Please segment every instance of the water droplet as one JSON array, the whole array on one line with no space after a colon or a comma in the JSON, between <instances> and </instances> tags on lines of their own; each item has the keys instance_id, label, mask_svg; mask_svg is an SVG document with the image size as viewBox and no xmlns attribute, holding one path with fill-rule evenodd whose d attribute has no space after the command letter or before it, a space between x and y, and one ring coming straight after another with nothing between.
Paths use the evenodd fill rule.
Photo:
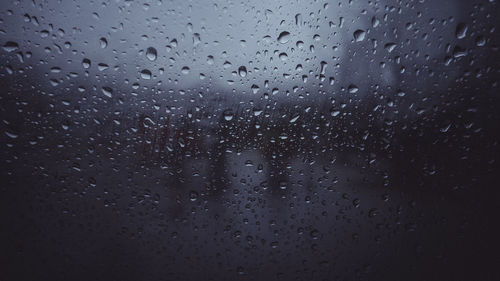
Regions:
<instances>
[{"instance_id":1,"label":"water droplet","mask_svg":"<svg viewBox=\"0 0 500 281\"><path fill-rule=\"evenodd\" d=\"M208 56L207 59L207 64L212 65L214 64L214 57L212 56Z\"/></svg>"},{"instance_id":2,"label":"water droplet","mask_svg":"<svg viewBox=\"0 0 500 281\"><path fill-rule=\"evenodd\" d=\"M476 39L476 46L481 47L485 45L486 43L486 38L483 36L478 36Z\"/></svg>"},{"instance_id":3,"label":"water droplet","mask_svg":"<svg viewBox=\"0 0 500 281\"><path fill-rule=\"evenodd\" d=\"M278 37L278 42L282 44L283 44L287 43L290 39L291 36L289 32L285 31L284 31L280 33Z\"/></svg>"},{"instance_id":4,"label":"water droplet","mask_svg":"<svg viewBox=\"0 0 500 281\"><path fill-rule=\"evenodd\" d=\"M109 68L109 66L107 64L103 63L99 63L98 65L98 69L99 71L103 71Z\"/></svg>"},{"instance_id":5,"label":"water droplet","mask_svg":"<svg viewBox=\"0 0 500 281\"><path fill-rule=\"evenodd\" d=\"M185 75L189 74L190 70L190 68L186 66L185 66L181 69L181 73Z\"/></svg>"},{"instance_id":6,"label":"water droplet","mask_svg":"<svg viewBox=\"0 0 500 281\"><path fill-rule=\"evenodd\" d=\"M311 231L310 234L311 238L314 239L318 239L319 235L319 231L316 229L315 229Z\"/></svg>"},{"instance_id":7,"label":"water droplet","mask_svg":"<svg viewBox=\"0 0 500 281\"><path fill-rule=\"evenodd\" d=\"M356 42L360 42L364 40L366 36L366 32L363 30L357 29L359 30L356 30L353 34L355 41Z\"/></svg>"},{"instance_id":8,"label":"water droplet","mask_svg":"<svg viewBox=\"0 0 500 281\"><path fill-rule=\"evenodd\" d=\"M14 139L18 138L18 134L13 133L11 132L5 131L5 134L10 138Z\"/></svg>"},{"instance_id":9,"label":"water droplet","mask_svg":"<svg viewBox=\"0 0 500 281\"><path fill-rule=\"evenodd\" d=\"M320 64L321 67L320 72L321 74L325 74L327 66L328 66L327 62L323 61L321 61Z\"/></svg>"},{"instance_id":10,"label":"water droplet","mask_svg":"<svg viewBox=\"0 0 500 281\"><path fill-rule=\"evenodd\" d=\"M228 110L224 112L223 115L225 120L227 121L231 121L233 119L234 115L232 112L233 111Z\"/></svg>"},{"instance_id":11,"label":"water droplet","mask_svg":"<svg viewBox=\"0 0 500 281\"><path fill-rule=\"evenodd\" d=\"M292 123L296 122L300 116L301 115L298 115L294 117L288 122Z\"/></svg>"},{"instance_id":12,"label":"water droplet","mask_svg":"<svg viewBox=\"0 0 500 281\"><path fill-rule=\"evenodd\" d=\"M90 68L91 64L91 61L89 59L85 58L82 61L82 65L84 69L86 69Z\"/></svg>"},{"instance_id":13,"label":"water droplet","mask_svg":"<svg viewBox=\"0 0 500 281\"><path fill-rule=\"evenodd\" d=\"M281 190L286 190L287 188L288 183L285 181L281 181L280 183L279 181L279 186ZM287 139L287 136L286 135L282 135L281 134L280 139Z\"/></svg>"},{"instance_id":14,"label":"water droplet","mask_svg":"<svg viewBox=\"0 0 500 281\"><path fill-rule=\"evenodd\" d=\"M246 76L247 74L247 70L245 66L240 66L238 70L238 73L242 78Z\"/></svg>"},{"instance_id":15,"label":"water droplet","mask_svg":"<svg viewBox=\"0 0 500 281\"><path fill-rule=\"evenodd\" d=\"M194 33L193 36L193 46L196 46L201 43L201 38L199 33Z\"/></svg>"},{"instance_id":16,"label":"water droplet","mask_svg":"<svg viewBox=\"0 0 500 281\"><path fill-rule=\"evenodd\" d=\"M384 47L389 53L393 51L397 45L394 43L386 43Z\"/></svg>"},{"instance_id":17,"label":"water droplet","mask_svg":"<svg viewBox=\"0 0 500 281\"><path fill-rule=\"evenodd\" d=\"M257 94L260 89L259 86L258 86L254 84L251 86L251 87L253 94Z\"/></svg>"},{"instance_id":18,"label":"water droplet","mask_svg":"<svg viewBox=\"0 0 500 281\"><path fill-rule=\"evenodd\" d=\"M199 193L195 191L190 191L190 192L189 196L191 201L196 201L198 198L199 197Z\"/></svg>"},{"instance_id":19,"label":"water droplet","mask_svg":"<svg viewBox=\"0 0 500 281\"><path fill-rule=\"evenodd\" d=\"M8 51L6 52L11 52L16 51L19 47L18 43L11 41L6 42L3 46L3 50Z\"/></svg>"},{"instance_id":20,"label":"water droplet","mask_svg":"<svg viewBox=\"0 0 500 281\"><path fill-rule=\"evenodd\" d=\"M303 19L301 14L299 13L295 15L295 24L298 26L302 26L303 24Z\"/></svg>"},{"instance_id":21,"label":"water droplet","mask_svg":"<svg viewBox=\"0 0 500 281\"><path fill-rule=\"evenodd\" d=\"M102 86L102 92L106 97L110 98L112 97L113 89L109 87L104 86L103 88Z\"/></svg>"},{"instance_id":22,"label":"water droplet","mask_svg":"<svg viewBox=\"0 0 500 281\"><path fill-rule=\"evenodd\" d=\"M103 37L102 36L99 40L100 46L102 48L106 48L108 44L107 39Z\"/></svg>"},{"instance_id":23,"label":"water droplet","mask_svg":"<svg viewBox=\"0 0 500 281\"><path fill-rule=\"evenodd\" d=\"M147 69L143 69L140 73L141 78L147 80L151 79L152 75L151 71Z\"/></svg>"},{"instance_id":24,"label":"water droplet","mask_svg":"<svg viewBox=\"0 0 500 281\"><path fill-rule=\"evenodd\" d=\"M258 115L262 114L263 111L260 109L255 108L254 110L253 108L253 115L256 116L260 116Z\"/></svg>"},{"instance_id":25,"label":"water droplet","mask_svg":"<svg viewBox=\"0 0 500 281\"><path fill-rule=\"evenodd\" d=\"M359 90L359 89L356 85L352 84L350 86L349 84L348 91L349 93L354 94L358 92Z\"/></svg>"},{"instance_id":26,"label":"water droplet","mask_svg":"<svg viewBox=\"0 0 500 281\"><path fill-rule=\"evenodd\" d=\"M467 25L463 23L459 23L456 28L456 38L458 39L462 39L466 37L468 28L468 25Z\"/></svg>"},{"instance_id":27,"label":"water droplet","mask_svg":"<svg viewBox=\"0 0 500 281\"><path fill-rule=\"evenodd\" d=\"M157 58L157 51L156 49L152 47L148 47L146 52L146 56L148 60L153 61L155 61Z\"/></svg>"},{"instance_id":28,"label":"water droplet","mask_svg":"<svg viewBox=\"0 0 500 281\"><path fill-rule=\"evenodd\" d=\"M467 55L467 50L459 46L455 46L454 50L453 51L453 57L455 58L459 58Z\"/></svg>"},{"instance_id":29,"label":"water droplet","mask_svg":"<svg viewBox=\"0 0 500 281\"><path fill-rule=\"evenodd\" d=\"M370 217L374 217L377 216L379 212L378 209L374 208L372 209L370 209L368 213L369 218Z\"/></svg>"}]
</instances>

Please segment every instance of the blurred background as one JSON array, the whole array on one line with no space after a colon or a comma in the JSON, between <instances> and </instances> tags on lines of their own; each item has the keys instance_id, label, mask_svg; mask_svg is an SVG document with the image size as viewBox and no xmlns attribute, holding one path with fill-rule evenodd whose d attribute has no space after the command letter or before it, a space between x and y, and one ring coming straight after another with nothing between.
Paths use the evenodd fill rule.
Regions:
<instances>
[{"instance_id":1,"label":"blurred background","mask_svg":"<svg viewBox=\"0 0 500 281\"><path fill-rule=\"evenodd\" d=\"M500 99L499 94L500 66L500 3L495 0L449 0L223 1L133 0L90 1L35 0L29 1L3 1L0 10L0 185L1 199L0 280L473 280L499 280L499 182Z\"/></svg>"}]
</instances>

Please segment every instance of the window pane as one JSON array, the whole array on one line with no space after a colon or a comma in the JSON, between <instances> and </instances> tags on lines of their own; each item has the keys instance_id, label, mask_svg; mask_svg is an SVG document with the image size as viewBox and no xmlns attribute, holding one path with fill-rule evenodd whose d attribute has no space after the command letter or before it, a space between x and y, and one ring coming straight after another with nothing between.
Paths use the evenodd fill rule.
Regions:
<instances>
[{"instance_id":1,"label":"window pane","mask_svg":"<svg viewBox=\"0 0 500 281\"><path fill-rule=\"evenodd\" d=\"M0 8L0 125L2 244L1 266L5 280L49 280L57 277L73 280L497 280L498 244L497 234L499 153L499 2L494 0L430 0L242 1L196 1L158 0L68 1L46 0L42 1L4 1Z\"/></svg>"}]
</instances>

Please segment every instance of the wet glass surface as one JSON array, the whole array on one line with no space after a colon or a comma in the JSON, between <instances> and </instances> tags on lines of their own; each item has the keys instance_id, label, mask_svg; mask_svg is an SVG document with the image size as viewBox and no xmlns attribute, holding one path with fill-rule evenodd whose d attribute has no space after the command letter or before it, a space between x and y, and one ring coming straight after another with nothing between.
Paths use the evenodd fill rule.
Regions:
<instances>
[{"instance_id":1,"label":"wet glass surface","mask_svg":"<svg viewBox=\"0 0 500 281\"><path fill-rule=\"evenodd\" d=\"M0 7L0 152L1 158L0 181L2 222L0 266L4 280L498 280L498 196L500 108L499 2L494 0L394 1L189 1L167 0L143 1L33 1L3 1Z\"/></svg>"}]
</instances>

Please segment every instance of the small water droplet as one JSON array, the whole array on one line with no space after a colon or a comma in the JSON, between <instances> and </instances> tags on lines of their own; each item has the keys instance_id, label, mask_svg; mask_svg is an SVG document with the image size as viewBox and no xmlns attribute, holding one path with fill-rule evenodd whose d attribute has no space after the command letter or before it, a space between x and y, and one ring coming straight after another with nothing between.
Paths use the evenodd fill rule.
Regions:
<instances>
[{"instance_id":1,"label":"small water droplet","mask_svg":"<svg viewBox=\"0 0 500 281\"><path fill-rule=\"evenodd\" d=\"M196 201L198 198L199 197L199 193L195 191L190 191L189 198L190 196L190 201Z\"/></svg>"}]
</instances>

